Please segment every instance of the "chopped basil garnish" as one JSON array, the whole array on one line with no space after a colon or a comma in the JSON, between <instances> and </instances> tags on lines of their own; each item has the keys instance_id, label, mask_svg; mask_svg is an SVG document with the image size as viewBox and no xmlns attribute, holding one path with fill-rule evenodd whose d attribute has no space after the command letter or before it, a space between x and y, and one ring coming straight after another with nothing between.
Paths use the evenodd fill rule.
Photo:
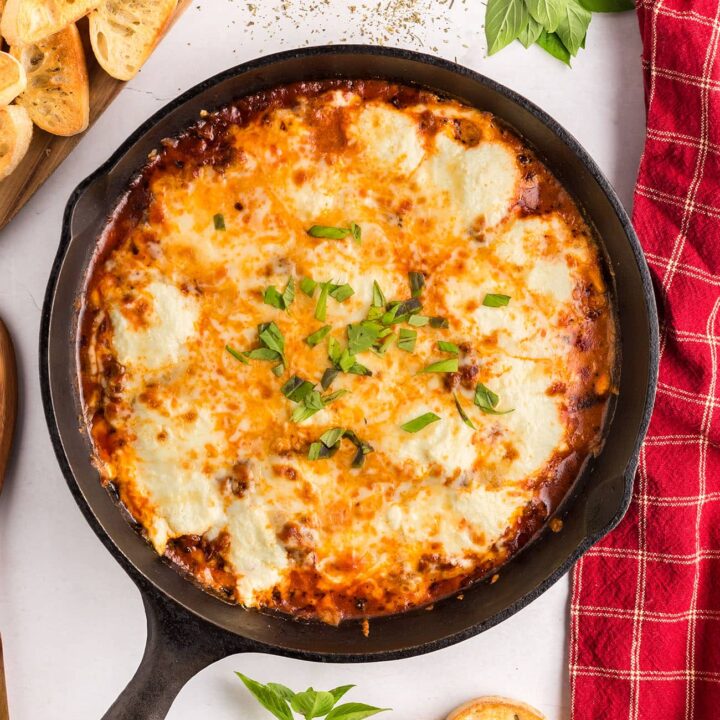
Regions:
<instances>
[{"instance_id":1,"label":"chopped basil garnish","mask_svg":"<svg viewBox=\"0 0 720 720\"><path fill-rule=\"evenodd\" d=\"M429 365L419 372L423 373L443 373L458 372L458 358L451 358L444 360L435 362Z\"/></svg>"},{"instance_id":2,"label":"chopped basil garnish","mask_svg":"<svg viewBox=\"0 0 720 720\"><path fill-rule=\"evenodd\" d=\"M453 343L445 341L438 341L437 345L441 351L455 355L458 355L460 351L458 346Z\"/></svg>"},{"instance_id":3,"label":"chopped basil garnish","mask_svg":"<svg viewBox=\"0 0 720 720\"><path fill-rule=\"evenodd\" d=\"M499 396L481 383L477 384L474 399L474 404L483 412L487 414L492 414L499 415L506 414L514 410L498 411L495 409L499 402Z\"/></svg>"},{"instance_id":4,"label":"chopped basil garnish","mask_svg":"<svg viewBox=\"0 0 720 720\"><path fill-rule=\"evenodd\" d=\"M287 310L294 300L295 294L294 278L290 277L282 293L280 293L274 285L269 286L263 293L263 299L265 303L278 309Z\"/></svg>"},{"instance_id":5,"label":"chopped basil garnish","mask_svg":"<svg viewBox=\"0 0 720 720\"><path fill-rule=\"evenodd\" d=\"M308 453L308 459L312 461L329 458L333 456L339 447L337 444L333 447L328 447L321 442L314 442L309 446Z\"/></svg>"},{"instance_id":6,"label":"chopped basil garnish","mask_svg":"<svg viewBox=\"0 0 720 720\"><path fill-rule=\"evenodd\" d=\"M462 407L460 403L458 398L457 393L453 393L453 396L457 410L463 422L469 427L475 430L476 428Z\"/></svg>"},{"instance_id":7,"label":"chopped basil garnish","mask_svg":"<svg viewBox=\"0 0 720 720\"><path fill-rule=\"evenodd\" d=\"M327 299L329 291L329 283L321 283L321 289L315 309L314 316L318 321L325 321L327 312Z\"/></svg>"},{"instance_id":8,"label":"chopped basil garnish","mask_svg":"<svg viewBox=\"0 0 720 720\"><path fill-rule=\"evenodd\" d=\"M318 391L313 389L304 396L294 409L290 419L296 423L302 422L315 414L321 410L327 405L346 394L348 391L344 389L339 390L333 393L323 396Z\"/></svg>"},{"instance_id":9,"label":"chopped basil garnish","mask_svg":"<svg viewBox=\"0 0 720 720\"><path fill-rule=\"evenodd\" d=\"M408 324L415 327L421 327L427 325L431 319L429 317L421 315L411 315L408 319Z\"/></svg>"},{"instance_id":10,"label":"chopped basil garnish","mask_svg":"<svg viewBox=\"0 0 720 720\"><path fill-rule=\"evenodd\" d=\"M486 294L483 300L483 305L489 307L494 307L494 308L506 306L508 305L511 297L503 294Z\"/></svg>"},{"instance_id":11,"label":"chopped basil garnish","mask_svg":"<svg viewBox=\"0 0 720 720\"><path fill-rule=\"evenodd\" d=\"M407 352L413 352L415 348L417 337L417 331L404 328L399 329L399 338L397 343L399 348Z\"/></svg>"},{"instance_id":12,"label":"chopped basil garnish","mask_svg":"<svg viewBox=\"0 0 720 720\"><path fill-rule=\"evenodd\" d=\"M394 341L398 339L398 335L394 333L390 332L390 334L386 335L383 339L381 344L377 348L376 352L381 355L386 353Z\"/></svg>"},{"instance_id":13,"label":"chopped basil garnish","mask_svg":"<svg viewBox=\"0 0 720 720\"><path fill-rule=\"evenodd\" d=\"M314 388L313 384L295 375L293 375L289 380L285 382L281 388L281 392L290 400L294 402L301 402Z\"/></svg>"},{"instance_id":14,"label":"chopped basil garnish","mask_svg":"<svg viewBox=\"0 0 720 720\"><path fill-rule=\"evenodd\" d=\"M355 241L360 242L361 238L361 228L355 223L351 223L350 228L346 228L330 226L314 225L307 230L307 234L315 238L338 239L343 239L351 234Z\"/></svg>"},{"instance_id":15,"label":"chopped basil garnish","mask_svg":"<svg viewBox=\"0 0 720 720\"><path fill-rule=\"evenodd\" d=\"M321 382L321 386L323 390L327 390L340 372L338 368L334 367L330 367L325 370L322 377Z\"/></svg>"},{"instance_id":16,"label":"chopped basil garnish","mask_svg":"<svg viewBox=\"0 0 720 720\"><path fill-rule=\"evenodd\" d=\"M384 308L387 302L385 297L380 287L376 281L373 281L373 289L372 306L377 307Z\"/></svg>"},{"instance_id":17,"label":"chopped basil garnish","mask_svg":"<svg viewBox=\"0 0 720 720\"><path fill-rule=\"evenodd\" d=\"M249 364L248 360L243 356L243 354L226 344L225 348L228 353L237 360L244 364Z\"/></svg>"},{"instance_id":18,"label":"chopped basil garnish","mask_svg":"<svg viewBox=\"0 0 720 720\"><path fill-rule=\"evenodd\" d=\"M214 229L218 230L226 230L224 215L220 213L218 213L213 216Z\"/></svg>"},{"instance_id":19,"label":"chopped basil garnish","mask_svg":"<svg viewBox=\"0 0 720 720\"><path fill-rule=\"evenodd\" d=\"M311 347L314 347L320 343L327 335L332 329L330 325L326 325L321 328L313 333L309 335L305 338L305 342Z\"/></svg>"},{"instance_id":20,"label":"chopped basil garnish","mask_svg":"<svg viewBox=\"0 0 720 720\"><path fill-rule=\"evenodd\" d=\"M252 360L272 361L281 359L281 354L276 350L265 347L259 347L261 348L256 348L245 353L246 357Z\"/></svg>"},{"instance_id":21,"label":"chopped basil garnish","mask_svg":"<svg viewBox=\"0 0 720 720\"><path fill-rule=\"evenodd\" d=\"M449 323L447 319L442 317L430 317L429 322L430 327L437 329L444 329L449 327Z\"/></svg>"},{"instance_id":22,"label":"chopped basil garnish","mask_svg":"<svg viewBox=\"0 0 720 720\"><path fill-rule=\"evenodd\" d=\"M344 435L345 433L345 428L335 427L327 431L320 436L320 441L329 448L337 444Z\"/></svg>"},{"instance_id":23,"label":"chopped basil garnish","mask_svg":"<svg viewBox=\"0 0 720 720\"><path fill-rule=\"evenodd\" d=\"M344 285L335 286L331 288L329 292L330 296L334 298L338 302L343 302L354 294L353 288L348 284L342 284Z\"/></svg>"},{"instance_id":24,"label":"chopped basil garnish","mask_svg":"<svg viewBox=\"0 0 720 720\"><path fill-rule=\"evenodd\" d=\"M344 436L352 442L356 446L357 451L351 464L352 468L360 468L364 463L366 455L374 451L374 448L368 443L362 440L351 430L346 430Z\"/></svg>"},{"instance_id":25,"label":"chopped basil garnish","mask_svg":"<svg viewBox=\"0 0 720 720\"><path fill-rule=\"evenodd\" d=\"M412 433L418 432L428 425L440 420L441 418L434 413L428 412L401 425L401 428L407 432Z\"/></svg>"},{"instance_id":26,"label":"chopped basil garnish","mask_svg":"<svg viewBox=\"0 0 720 720\"><path fill-rule=\"evenodd\" d=\"M369 350L376 342L379 338L382 327L374 323L365 321L360 323L352 324L348 325L347 329L348 339L348 346L347 351L352 355Z\"/></svg>"},{"instance_id":27,"label":"chopped basil garnish","mask_svg":"<svg viewBox=\"0 0 720 720\"><path fill-rule=\"evenodd\" d=\"M312 298L316 287L317 287L318 283L312 279L307 277L303 277L298 285L303 293Z\"/></svg>"},{"instance_id":28,"label":"chopped basil garnish","mask_svg":"<svg viewBox=\"0 0 720 720\"><path fill-rule=\"evenodd\" d=\"M411 271L408 275L411 292L411 296L415 298L419 297L422 293L425 283L425 279L423 273Z\"/></svg>"},{"instance_id":29,"label":"chopped basil garnish","mask_svg":"<svg viewBox=\"0 0 720 720\"><path fill-rule=\"evenodd\" d=\"M258 326L258 335L260 340L265 346L265 347L276 351L279 355L284 355L284 339L278 327L273 321L269 323L264 323Z\"/></svg>"}]
</instances>

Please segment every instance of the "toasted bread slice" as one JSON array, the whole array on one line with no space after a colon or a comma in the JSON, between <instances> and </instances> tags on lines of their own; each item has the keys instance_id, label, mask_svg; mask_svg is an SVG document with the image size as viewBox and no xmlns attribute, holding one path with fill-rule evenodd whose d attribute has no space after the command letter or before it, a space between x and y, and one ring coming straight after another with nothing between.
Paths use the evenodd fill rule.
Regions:
<instances>
[{"instance_id":1,"label":"toasted bread slice","mask_svg":"<svg viewBox=\"0 0 720 720\"><path fill-rule=\"evenodd\" d=\"M13 57L9 54L4 52L0 52L0 106L8 105L22 92L25 90L27 80L25 71L22 65Z\"/></svg>"},{"instance_id":2,"label":"toasted bread slice","mask_svg":"<svg viewBox=\"0 0 720 720\"><path fill-rule=\"evenodd\" d=\"M0 108L0 180L5 178L18 166L28 149L32 136L33 124L27 112L23 107L15 105L10 105Z\"/></svg>"},{"instance_id":3,"label":"toasted bread slice","mask_svg":"<svg viewBox=\"0 0 720 720\"><path fill-rule=\"evenodd\" d=\"M25 107L36 125L52 134L68 136L84 131L89 124L89 84L83 46L77 27L73 24L47 39L33 45L11 47L11 54L21 62L27 74L27 89L18 97L17 102Z\"/></svg>"},{"instance_id":4,"label":"toasted bread slice","mask_svg":"<svg viewBox=\"0 0 720 720\"><path fill-rule=\"evenodd\" d=\"M177 0L105 0L89 16L90 37L94 53L99 63L111 76L121 80L129 80L137 73L147 59L162 36L177 6Z\"/></svg>"},{"instance_id":5,"label":"toasted bread slice","mask_svg":"<svg viewBox=\"0 0 720 720\"><path fill-rule=\"evenodd\" d=\"M545 720L545 716L527 704L498 696L486 696L471 701L459 707L448 715L447 720Z\"/></svg>"},{"instance_id":6,"label":"toasted bread slice","mask_svg":"<svg viewBox=\"0 0 720 720\"><path fill-rule=\"evenodd\" d=\"M100 0L6 0L5 8L0 26L0 31L10 45L32 44L37 43L60 31L67 26L87 14L99 4Z\"/></svg>"}]
</instances>

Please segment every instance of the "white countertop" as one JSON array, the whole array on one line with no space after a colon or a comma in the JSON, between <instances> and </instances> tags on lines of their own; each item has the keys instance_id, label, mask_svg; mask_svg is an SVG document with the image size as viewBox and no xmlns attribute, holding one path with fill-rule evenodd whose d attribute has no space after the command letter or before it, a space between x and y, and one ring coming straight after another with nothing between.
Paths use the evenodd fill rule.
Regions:
<instances>
[{"instance_id":1,"label":"white countertop","mask_svg":"<svg viewBox=\"0 0 720 720\"><path fill-rule=\"evenodd\" d=\"M540 105L579 139L608 176L628 208L642 146L644 116L639 37L634 14L594 17L585 50L571 71L536 48L525 52L518 44L486 59L480 0L380 0L385 14L368 10L377 0L256 0L256 8L244 0L207 0L190 7L147 64L49 181L0 235L0 311L15 339L21 375L21 409L14 457L0 502L0 631L4 643L11 720L94 720L100 718L133 673L144 649L145 625L139 593L84 521L66 486L51 449L41 405L37 368L37 344L42 297L58 241L64 205L73 188L102 162L140 123L181 91L230 66L277 50L334 42L381 42L437 54L471 67L507 85ZM568 719L567 657L568 581L564 578L533 604L490 631L446 650L411 659L368 665L320 665L272 656L238 655L203 670L182 691L168 715L173 720L204 718L260 720L269 717L250 697L232 671L237 669L263 681L279 681L299 690L310 685L323 689L350 682L359 686L348 698L394 708L393 718L441 720L452 707L481 694L507 694L534 704L552 720Z\"/></svg>"}]
</instances>

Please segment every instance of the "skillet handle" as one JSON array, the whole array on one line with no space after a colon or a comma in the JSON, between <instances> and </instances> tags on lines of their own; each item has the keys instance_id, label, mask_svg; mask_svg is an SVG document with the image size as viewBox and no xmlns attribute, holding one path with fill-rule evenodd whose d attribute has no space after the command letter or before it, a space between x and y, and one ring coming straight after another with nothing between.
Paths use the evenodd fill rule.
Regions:
<instances>
[{"instance_id":1,"label":"skillet handle","mask_svg":"<svg viewBox=\"0 0 720 720\"><path fill-rule=\"evenodd\" d=\"M225 636L213 626L193 616L154 592L141 592L147 619L147 640L144 655L134 676L104 716L102 720L164 720L175 698L187 681L198 672L216 661L231 654L251 650L250 643L245 644L240 638L230 646Z\"/></svg>"}]
</instances>

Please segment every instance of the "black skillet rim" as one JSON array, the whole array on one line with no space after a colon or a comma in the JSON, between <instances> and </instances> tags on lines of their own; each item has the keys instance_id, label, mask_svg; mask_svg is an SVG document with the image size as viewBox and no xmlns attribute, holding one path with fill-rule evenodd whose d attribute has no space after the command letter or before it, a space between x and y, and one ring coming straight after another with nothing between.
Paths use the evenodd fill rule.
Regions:
<instances>
[{"instance_id":1,"label":"black skillet rim","mask_svg":"<svg viewBox=\"0 0 720 720\"><path fill-rule=\"evenodd\" d=\"M83 494L66 457L52 401L49 366L49 334L52 306L61 267L72 238L71 221L76 204L85 191L122 159L135 142L153 127L166 115L207 89L231 77L286 60L329 55L368 55L389 57L432 65L470 80L504 96L534 116L571 149L601 189L621 224L631 247L641 278L644 298L648 309L649 327L648 387L642 417L624 475L624 490L615 516L600 530L586 537L556 570L529 592L488 619L448 636L406 648L372 653L320 653L273 646L245 639L254 651L265 651L290 657L327 662L362 662L404 658L440 649L465 640L507 619L541 595L567 572L588 549L619 523L631 502L634 475L642 442L649 426L654 400L659 362L657 310L651 277L639 242L629 217L611 185L595 162L574 137L539 107L514 91L479 73L445 59L409 50L358 44L317 46L272 54L234 66L195 85L157 111L134 131L100 167L83 180L71 194L65 209L59 246L48 280L41 318L39 344L39 371L43 408L53 448L67 484L85 518L101 541L136 583L141 582L143 591L170 602L179 615L191 614L224 633L239 639L244 637L216 624L169 596L145 576L125 555L104 530Z\"/></svg>"}]
</instances>

